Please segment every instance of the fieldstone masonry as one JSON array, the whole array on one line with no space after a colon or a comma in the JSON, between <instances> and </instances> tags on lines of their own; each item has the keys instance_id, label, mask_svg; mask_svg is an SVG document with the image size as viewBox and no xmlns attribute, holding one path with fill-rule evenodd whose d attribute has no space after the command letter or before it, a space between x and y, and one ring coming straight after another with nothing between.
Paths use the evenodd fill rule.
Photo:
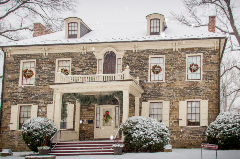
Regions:
<instances>
[{"instance_id":1,"label":"fieldstone masonry","mask_svg":"<svg viewBox=\"0 0 240 159\"><path fill-rule=\"evenodd\" d=\"M202 142L205 142L206 138L205 133L206 127L179 127L179 102L188 99L197 99L208 100L208 120L209 124L214 121L219 112L219 63L220 59L219 54L219 50L215 50L211 48L195 48L191 49L180 49L178 52L171 49L157 50L138 50L138 52L134 52L130 50L126 50L122 61L122 67L129 65L131 70L130 73L134 78L139 77L140 81L140 86L145 90L140 99L140 115L141 113L141 103L150 100L163 100L170 101L169 127L171 142L173 148L185 148L200 147ZM46 110L47 104L52 104L53 100L53 90L48 86L54 84L56 61L57 58L72 58L71 70L71 74L76 75L83 74L96 74L97 66L97 60L91 51L86 54L77 53L52 53L45 56L41 54L13 55L5 59L5 75L3 85L3 97L1 131L0 137L1 139L0 148L7 148L13 151L26 151L28 149L21 137L21 131L10 131L11 105L22 104L26 104L30 103L38 106L38 107ZM203 53L203 79L200 81L186 81L186 54ZM148 83L149 55L165 55L165 82ZM36 73L35 86L18 86L19 81L20 61L29 59L36 59ZM80 126L79 140L92 140L93 136L94 124L83 123ZM81 104L80 119L93 120L95 123L95 118L94 105L86 106ZM129 112L129 116L134 116L135 105L134 96L130 95L129 103L130 105ZM41 117L46 117L46 112L37 114Z\"/></svg>"}]
</instances>

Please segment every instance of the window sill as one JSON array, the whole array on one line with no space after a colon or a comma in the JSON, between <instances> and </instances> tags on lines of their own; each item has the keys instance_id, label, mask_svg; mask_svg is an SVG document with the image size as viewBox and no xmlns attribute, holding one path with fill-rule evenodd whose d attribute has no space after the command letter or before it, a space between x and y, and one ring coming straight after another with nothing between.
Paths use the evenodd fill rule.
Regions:
<instances>
[{"instance_id":1,"label":"window sill","mask_svg":"<svg viewBox=\"0 0 240 159\"><path fill-rule=\"evenodd\" d=\"M37 86L35 85L19 85L19 87L22 87L25 86L23 87L28 86Z\"/></svg>"},{"instance_id":2,"label":"window sill","mask_svg":"<svg viewBox=\"0 0 240 159\"><path fill-rule=\"evenodd\" d=\"M165 80L163 81L148 81L148 83L162 83L167 82Z\"/></svg>"},{"instance_id":3,"label":"window sill","mask_svg":"<svg viewBox=\"0 0 240 159\"><path fill-rule=\"evenodd\" d=\"M188 127L195 128L200 127L202 126L186 126Z\"/></svg>"},{"instance_id":4,"label":"window sill","mask_svg":"<svg viewBox=\"0 0 240 159\"><path fill-rule=\"evenodd\" d=\"M186 81L190 81L191 83L191 81L195 82L199 82L203 80L200 79L198 80L184 80Z\"/></svg>"}]
</instances>

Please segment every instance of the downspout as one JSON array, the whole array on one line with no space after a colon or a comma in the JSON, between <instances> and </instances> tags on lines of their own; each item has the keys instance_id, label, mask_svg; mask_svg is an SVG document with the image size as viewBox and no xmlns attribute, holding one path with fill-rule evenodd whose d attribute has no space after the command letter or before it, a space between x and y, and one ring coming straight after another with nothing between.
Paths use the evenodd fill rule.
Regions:
<instances>
[{"instance_id":1,"label":"downspout","mask_svg":"<svg viewBox=\"0 0 240 159\"><path fill-rule=\"evenodd\" d=\"M219 40L219 57L220 55L219 59L220 57L219 70L219 76L218 74L219 78L219 87L218 85L219 89L219 102L218 111L218 115L220 113L221 105L221 99L220 101L221 95L221 65L223 54L223 52L221 55L221 37Z\"/></svg>"},{"instance_id":2,"label":"downspout","mask_svg":"<svg viewBox=\"0 0 240 159\"><path fill-rule=\"evenodd\" d=\"M3 98L3 92L2 94L3 90L3 85L4 85L3 81L4 83L3 77L5 73L5 66L4 68L5 60L5 53L3 49L2 47L1 49L3 53L3 69L2 76L0 76L0 77L2 81L2 87L0 91L1 91L1 96L0 111L0 135L2 131L1 129L2 127L1 123L2 125L1 120L2 122L2 112Z\"/></svg>"}]
</instances>

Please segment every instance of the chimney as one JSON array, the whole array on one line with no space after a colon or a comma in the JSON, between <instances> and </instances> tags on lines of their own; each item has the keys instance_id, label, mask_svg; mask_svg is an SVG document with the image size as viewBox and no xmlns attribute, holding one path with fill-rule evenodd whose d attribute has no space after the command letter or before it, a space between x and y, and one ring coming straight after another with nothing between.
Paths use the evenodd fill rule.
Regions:
<instances>
[{"instance_id":1,"label":"chimney","mask_svg":"<svg viewBox=\"0 0 240 159\"><path fill-rule=\"evenodd\" d=\"M215 16L209 16L209 22L208 27L208 31L211 32L215 33Z\"/></svg>"},{"instance_id":2,"label":"chimney","mask_svg":"<svg viewBox=\"0 0 240 159\"><path fill-rule=\"evenodd\" d=\"M33 27L34 34L33 32L33 37L35 37L48 34L52 33L52 31L47 29L46 28L45 26L40 23L34 23L34 29Z\"/></svg>"}]
</instances>

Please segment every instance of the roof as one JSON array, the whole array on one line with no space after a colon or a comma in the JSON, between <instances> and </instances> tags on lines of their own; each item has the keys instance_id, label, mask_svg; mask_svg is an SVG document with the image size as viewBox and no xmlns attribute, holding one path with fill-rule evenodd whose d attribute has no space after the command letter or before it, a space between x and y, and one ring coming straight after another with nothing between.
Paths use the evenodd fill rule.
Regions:
<instances>
[{"instance_id":1,"label":"roof","mask_svg":"<svg viewBox=\"0 0 240 159\"><path fill-rule=\"evenodd\" d=\"M176 23L167 22L167 27L164 32L161 33L161 35L153 35L147 36L147 22L139 22L137 23L118 23L100 24L96 24L88 25L92 30L92 31L80 38L72 39L65 39L65 35L64 31L61 31L45 35L32 38L4 44L1 44L0 47L9 46L20 46L53 45L78 44L98 43L119 42L131 42L154 41L178 40L202 39L217 38L226 38L225 34L214 33L206 31L200 30L196 28L186 26Z\"/></svg>"}]
</instances>

